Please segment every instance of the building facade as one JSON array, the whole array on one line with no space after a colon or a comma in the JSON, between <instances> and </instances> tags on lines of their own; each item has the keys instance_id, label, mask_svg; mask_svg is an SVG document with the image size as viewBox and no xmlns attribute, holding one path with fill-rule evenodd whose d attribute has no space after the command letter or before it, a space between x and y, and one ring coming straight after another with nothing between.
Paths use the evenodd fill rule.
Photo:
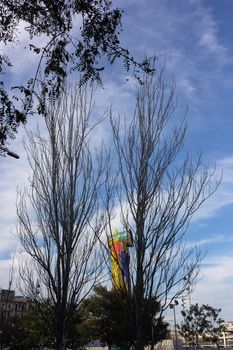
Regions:
<instances>
[{"instance_id":1,"label":"building facade","mask_svg":"<svg viewBox=\"0 0 233 350\"><path fill-rule=\"evenodd\" d=\"M4 289L0 289L0 313L1 317L19 317L19 318L25 315L29 308L30 304L28 300L24 297L15 295L15 291L11 290Z\"/></svg>"}]
</instances>

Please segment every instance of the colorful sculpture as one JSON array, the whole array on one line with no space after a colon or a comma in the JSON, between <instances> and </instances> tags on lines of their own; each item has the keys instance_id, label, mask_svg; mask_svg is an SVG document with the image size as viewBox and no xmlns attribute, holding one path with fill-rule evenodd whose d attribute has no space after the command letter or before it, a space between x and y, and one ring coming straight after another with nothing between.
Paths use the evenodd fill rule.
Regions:
<instances>
[{"instance_id":1,"label":"colorful sculpture","mask_svg":"<svg viewBox=\"0 0 233 350\"><path fill-rule=\"evenodd\" d=\"M113 235L108 239L109 246L111 250L112 274L112 283L113 287L122 290L129 290L130 286L129 269L129 254L128 247L132 247L132 241L130 233L125 231L119 231L115 228Z\"/></svg>"}]
</instances>

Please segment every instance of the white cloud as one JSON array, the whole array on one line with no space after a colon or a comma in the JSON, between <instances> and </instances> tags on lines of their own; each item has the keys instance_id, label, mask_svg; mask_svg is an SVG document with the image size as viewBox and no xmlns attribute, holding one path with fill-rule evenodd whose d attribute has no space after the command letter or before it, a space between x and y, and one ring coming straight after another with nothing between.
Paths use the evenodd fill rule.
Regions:
<instances>
[{"instance_id":1,"label":"white cloud","mask_svg":"<svg viewBox=\"0 0 233 350\"><path fill-rule=\"evenodd\" d=\"M20 84L24 83L27 79L31 78L31 74L35 74L36 69L38 62L39 64L40 55L36 54L31 51L29 53L28 41L29 43L29 33L23 29L27 26L27 22L22 21L18 24L17 39L12 44L8 44L7 46L0 42L0 49L2 53L8 56L13 66L9 69L11 73L10 81L12 81L12 85L16 84ZM31 44L40 47L44 46L46 42L50 39L45 35L41 35L41 36L32 41Z\"/></svg>"},{"instance_id":2,"label":"white cloud","mask_svg":"<svg viewBox=\"0 0 233 350\"><path fill-rule=\"evenodd\" d=\"M212 30L202 33L200 40L200 42L204 47L208 49L210 53L221 53L226 52L225 48L222 46L218 44L217 38L213 30Z\"/></svg>"},{"instance_id":3,"label":"white cloud","mask_svg":"<svg viewBox=\"0 0 233 350\"><path fill-rule=\"evenodd\" d=\"M218 242L225 242L226 240L225 236L222 234L215 234L210 237L207 237L198 241L191 243L191 245L194 245L195 243L196 246L207 245Z\"/></svg>"},{"instance_id":4,"label":"white cloud","mask_svg":"<svg viewBox=\"0 0 233 350\"><path fill-rule=\"evenodd\" d=\"M15 159L8 156L0 158L0 172L1 174L0 191L0 263L4 262L7 257L18 248L19 244L18 240L15 234L16 230L15 229L17 220L16 209L17 187L26 184L28 176L28 167L25 153L22 142L22 138L24 133L24 129L21 129L18 136L17 141L13 141L10 145L9 148L20 155L20 159ZM3 273L2 268L5 272L5 267L1 265L0 270L1 277Z\"/></svg>"},{"instance_id":5,"label":"white cloud","mask_svg":"<svg viewBox=\"0 0 233 350\"><path fill-rule=\"evenodd\" d=\"M193 218L195 221L213 217L217 215L221 209L229 205L233 205L233 157L231 156L221 159L216 162L216 178L220 178L222 172L222 180L217 190L203 205L195 214Z\"/></svg>"},{"instance_id":6,"label":"white cloud","mask_svg":"<svg viewBox=\"0 0 233 350\"><path fill-rule=\"evenodd\" d=\"M164 0L156 0L153 6L150 1L138 2L131 2L127 7L124 3L121 7L126 8L126 14L123 18L126 28L124 40L129 39L133 44L133 50L140 58L144 51L150 54L156 53L159 58L159 64L166 62L167 70L177 81L177 88L180 95L186 97L187 102L193 103L203 99L206 95L210 95L214 89L213 81L217 79L221 82L222 70L227 63L232 62L231 55L228 50L219 39L218 31L219 25L210 8L205 5L202 1L186 1L172 2ZM137 38L135 41L135 33L137 33Z\"/></svg>"},{"instance_id":7,"label":"white cloud","mask_svg":"<svg viewBox=\"0 0 233 350\"><path fill-rule=\"evenodd\" d=\"M203 6L203 2L195 3L196 9L196 13L194 16L199 18L198 24L196 27L197 31L196 31L199 44L202 46L206 53L211 55L215 54L222 64L227 62L229 58L227 56L227 48L222 45L218 37L218 25L211 12L210 8Z\"/></svg>"},{"instance_id":8,"label":"white cloud","mask_svg":"<svg viewBox=\"0 0 233 350\"><path fill-rule=\"evenodd\" d=\"M202 278L200 282L197 285L192 295L193 301L200 304L207 303L212 306L216 308L222 308L222 316L227 322L233 319L232 299L233 277L233 272L232 268L233 262L233 255L229 256L212 256L205 259L201 272Z\"/></svg>"},{"instance_id":9,"label":"white cloud","mask_svg":"<svg viewBox=\"0 0 233 350\"><path fill-rule=\"evenodd\" d=\"M200 275L200 280L192 291L190 295L190 300L188 295L183 296L184 300L185 307L189 309L189 303L193 304L197 303L200 305L204 304L208 304L215 308L220 308L221 310L220 316L226 321L233 321L232 293L233 283L233 272L232 268L233 260L233 256L222 256L210 256L204 260ZM176 309L176 314L178 323L180 323L182 319L180 311L182 310L182 301L180 297L179 304ZM173 314L168 310L166 313L166 318L172 327L174 323Z\"/></svg>"}]
</instances>

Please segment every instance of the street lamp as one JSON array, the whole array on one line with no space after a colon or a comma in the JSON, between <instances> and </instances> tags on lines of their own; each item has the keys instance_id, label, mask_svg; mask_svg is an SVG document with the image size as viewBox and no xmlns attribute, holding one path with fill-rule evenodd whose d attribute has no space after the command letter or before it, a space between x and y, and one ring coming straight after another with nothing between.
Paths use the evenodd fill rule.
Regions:
<instances>
[{"instance_id":1,"label":"street lamp","mask_svg":"<svg viewBox=\"0 0 233 350\"><path fill-rule=\"evenodd\" d=\"M6 154L14 158L19 159L20 158L19 155L11 151L6 147L2 146L0 146L0 150L4 151L5 153L6 151Z\"/></svg>"},{"instance_id":2,"label":"street lamp","mask_svg":"<svg viewBox=\"0 0 233 350\"><path fill-rule=\"evenodd\" d=\"M175 302L170 304L170 308L173 309L174 317L174 322L175 338L175 345L176 343L175 349L178 350L178 342L177 329L176 314L175 307L180 303L176 300L173 301Z\"/></svg>"},{"instance_id":3,"label":"street lamp","mask_svg":"<svg viewBox=\"0 0 233 350\"><path fill-rule=\"evenodd\" d=\"M156 327L158 323L159 319L154 318L153 317L151 321L152 333L152 343L151 350L154 350L154 327Z\"/></svg>"}]
</instances>

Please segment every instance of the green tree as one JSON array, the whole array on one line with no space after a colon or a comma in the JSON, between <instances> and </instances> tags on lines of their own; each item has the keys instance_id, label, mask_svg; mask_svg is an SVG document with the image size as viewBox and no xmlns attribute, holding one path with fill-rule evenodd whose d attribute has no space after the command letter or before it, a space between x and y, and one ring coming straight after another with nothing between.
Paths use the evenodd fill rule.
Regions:
<instances>
[{"instance_id":1,"label":"green tree","mask_svg":"<svg viewBox=\"0 0 233 350\"><path fill-rule=\"evenodd\" d=\"M80 307L73 313L71 321L68 328L67 329L67 347L73 350L80 349L84 349L87 344L88 343L90 338L90 334L88 330L83 327L83 323L82 316L81 307Z\"/></svg>"},{"instance_id":2,"label":"green tree","mask_svg":"<svg viewBox=\"0 0 233 350\"><path fill-rule=\"evenodd\" d=\"M55 313L53 309L52 311L51 304L49 300L45 300L40 303L33 303L30 307L24 318L23 318L21 322L21 326L24 331L24 337L21 341L21 347L26 349L50 347L53 348L56 344L56 340L55 342L56 336L54 327L55 321L54 323Z\"/></svg>"},{"instance_id":3,"label":"green tree","mask_svg":"<svg viewBox=\"0 0 233 350\"><path fill-rule=\"evenodd\" d=\"M21 317L17 316L10 316L6 318L1 320L0 331L0 349L4 349L8 348L12 350L28 350L33 348L37 349L39 345L38 338L34 336L32 337L31 332L30 334L31 328L24 325L28 316L25 315ZM40 331L37 327L37 333ZM39 323L37 321L37 326Z\"/></svg>"},{"instance_id":4,"label":"green tree","mask_svg":"<svg viewBox=\"0 0 233 350\"><path fill-rule=\"evenodd\" d=\"M8 317L1 320L0 327L0 343L1 349L9 348L12 350L24 350L48 348L55 348L56 344L56 330L54 326L55 324L55 312L49 300L45 300L40 303L32 303L29 308L26 314L20 317ZM67 330L67 346L76 349L75 345L84 345L87 343L85 338L83 342L77 330L78 322L80 318L78 313L74 313L72 319Z\"/></svg>"},{"instance_id":5,"label":"green tree","mask_svg":"<svg viewBox=\"0 0 233 350\"><path fill-rule=\"evenodd\" d=\"M136 332L135 313L132 309L134 306L133 297L116 290L109 291L106 287L99 285L94 288L94 294L82 302L81 309L82 321L80 325L80 329L81 333L85 334L89 341L99 339L103 344L107 344L110 348L113 345L121 346L125 349L129 349L133 345L134 345L137 338ZM145 345L151 344L152 338L152 333L153 321L160 310L159 303L155 300L152 301L144 300L143 309L144 329L146 336ZM154 341L155 343L166 336L167 330L167 324L162 321L162 319L157 319L154 328Z\"/></svg>"},{"instance_id":6,"label":"green tree","mask_svg":"<svg viewBox=\"0 0 233 350\"><path fill-rule=\"evenodd\" d=\"M1 318L0 331L0 349L3 349L12 346L12 345L17 337L18 331L18 320L16 320L8 318Z\"/></svg>"},{"instance_id":7,"label":"green tree","mask_svg":"<svg viewBox=\"0 0 233 350\"><path fill-rule=\"evenodd\" d=\"M9 342L5 345L11 345L11 349L14 345L14 349L33 349L54 348L56 347L56 332L55 323L56 313L49 300L45 300L39 303L33 303L23 318L17 320L17 323L11 321L11 327L8 328L8 333L5 334L5 339ZM80 331L81 318L79 310L75 310L67 327L66 332L66 343L68 348L75 350L87 344L88 340L87 336Z\"/></svg>"},{"instance_id":8,"label":"green tree","mask_svg":"<svg viewBox=\"0 0 233 350\"><path fill-rule=\"evenodd\" d=\"M179 327L181 333L185 338L189 342L193 345L195 345L198 349L199 345L199 336L204 340L208 340L212 342L218 346L219 335L221 330L221 325L225 322L219 315L222 309L216 309L212 307L207 304L204 304L200 306L196 303L190 307L187 311L182 310L183 321Z\"/></svg>"},{"instance_id":9,"label":"green tree","mask_svg":"<svg viewBox=\"0 0 233 350\"><path fill-rule=\"evenodd\" d=\"M37 98L36 112L43 113L46 99L52 95L58 97L65 79L70 74L75 71L81 72L81 85L89 80L101 82L100 73L104 68L107 61L111 64L118 58L123 58L125 67L128 71L132 65L137 68L148 69L147 62L137 63L132 57L127 50L120 46L119 35L121 24L122 10L117 7L113 8L111 1L106 0L2 0L0 10L0 41L6 45L19 44L19 23L23 26L20 30L25 32L29 38L25 48L30 53L38 56L38 64L35 75L27 76L27 83L13 88L18 88L15 93L16 105L5 87L3 81L0 82L0 145L5 143L8 138L14 136L20 123L26 123L27 114L33 110L32 106L34 97ZM0 54L0 75L6 73L7 69L14 64L6 55ZM44 43L40 45L36 44L36 39L43 36ZM19 107L19 98L24 103Z\"/></svg>"}]
</instances>

